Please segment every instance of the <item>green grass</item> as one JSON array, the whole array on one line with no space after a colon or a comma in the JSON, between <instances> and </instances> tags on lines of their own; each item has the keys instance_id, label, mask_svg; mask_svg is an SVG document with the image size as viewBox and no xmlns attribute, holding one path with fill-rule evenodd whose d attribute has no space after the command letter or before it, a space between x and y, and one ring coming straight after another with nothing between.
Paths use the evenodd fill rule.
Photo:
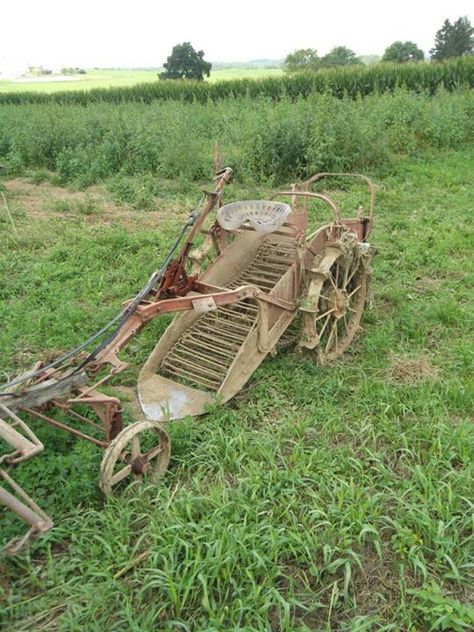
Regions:
<instances>
[{"instance_id":1,"label":"green grass","mask_svg":"<svg viewBox=\"0 0 474 632\"><path fill-rule=\"evenodd\" d=\"M241 79L257 79L273 77L277 78L283 75L283 68L243 68L239 67L237 68L224 68L217 70L213 70L209 79L210 82L227 81Z\"/></svg>"},{"instance_id":2,"label":"green grass","mask_svg":"<svg viewBox=\"0 0 474 632\"><path fill-rule=\"evenodd\" d=\"M54 78L35 81L0 80L0 92L40 92L49 93L76 90L90 90L96 88L106 88L129 87L139 84L157 81L157 70L135 70L89 69L85 75L77 75L77 79L65 81ZM246 78L259 79L263 77L278 76L282 75L282 70L277 68L226 68L212 71L209 80L211 82Z\"/></svg>"},{"instance_id":3,"label":"green grass","mask_svg":"<svg viewBox=\"0 0 474 632\"><path fill-rule=\"evenodd\" d=\"M57 527L21 557L0 562L0 618L8 630L93 630L306 631L471 630L474 624L472 566L472 358L472 201L474 157L470 149L419 153L392 166L368 169L378 185L377 217L372 241L380 251L374 262L373 307L365 312L362 334L336 366L322 368L290 351L266 360L236 400L197 419L188 419L169 425L173 445L170 469L160 486L141 490L133 487L116 498L104 502L97 490L100 450L69 437L35 426L48 447L42 456L14 470L17 479L55 519ZM52 213L35 222L10 199L19 235L16 239L7 221L0 223L1 238L0 345L5 370L26 366L49 349L69 349L114 314L123 299L134 294L158 264L177 227L177 208L184 217L203 183L187 184L157 179L155 195L165 218L154 228L149 211L134 210L126 219L118 210L113 222L69 208L66 220ZM159 324L130 346L133 368L123 376L131 384L164 324ZM227 199L270 195L267 185L232 184ZM360 189L349 189L349 200L357 204ZM14 525L2 515L7 531Z\"/></svg>"},{"instance_id":4,"label":"green grass","mask_svg":"<svg viewBox=\"0 0 474 632\"><path fill-rule=\"evenodd\" d=\"M76 75L74 80L67 81L59 80L55 77L50 79L46 78L36 81L0 81L0 92L20 91L23 92L41 92L50 93L67 90L89 90L93 88L106 88L126 86L132 86L138 83L143 83L157 80L157 70L111 70L89 69L85 75Z\"/></svg>"}]
</instances>

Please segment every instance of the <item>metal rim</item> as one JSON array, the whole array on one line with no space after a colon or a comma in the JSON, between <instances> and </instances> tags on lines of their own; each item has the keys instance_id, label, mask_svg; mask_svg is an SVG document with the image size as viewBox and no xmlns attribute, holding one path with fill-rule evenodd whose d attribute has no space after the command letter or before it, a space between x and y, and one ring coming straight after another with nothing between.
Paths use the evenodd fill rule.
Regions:
<instances>
[{"instance_id":1,"label":"metal rim","mask_svg":"<svg viewBox=\"0 0 474 632\"><path fill-rule=\"evenodd\" d=\"M367 296L367 273L365 264L361 257L357 256L357 252L353 251L347 254L341 254L331 266L326 279L323 284L319 295L318 306L318 313L315 324L319 344L315 351L318 361L322 364L335 360L345 352L360 329L360 323Z\"/></svg>"},{"instance_id":2,"label":"metal rim","mask_svg":"<svg viewBox=\"0 0 474 632\"><path fill-rule=\"evenodd\" d=\"M143 420L126 427L114 438L106 449L102 460L100 476L100 486L105 495L110 495L123 480L128 479L141 481L145 478L153 483L163 476L167 469L170 457L171 447L169 436L157 422ZM153 447L145 451L143 449L143 441L145 434L149 435L151 430L156 436Z\"/></svg>"}]
</instances>

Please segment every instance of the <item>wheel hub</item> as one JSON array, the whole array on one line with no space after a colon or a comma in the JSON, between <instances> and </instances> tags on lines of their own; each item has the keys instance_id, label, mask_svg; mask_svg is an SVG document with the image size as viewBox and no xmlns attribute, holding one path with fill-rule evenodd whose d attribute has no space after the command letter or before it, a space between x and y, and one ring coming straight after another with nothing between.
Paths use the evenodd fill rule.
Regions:
<instances>
[{"instance_id":1,"label":"wheel hub","mask_svg":"<svg viewBox=\"0 0 474 632\"><path fill-rule=\"evenodd\" d=\"M334 310L333 314L336 319L342 318L347 312L349 305L349 298L348 294L346 290L337 288L338 289L333 289L329 295L329 301L330 309Z\"/></svg>"},{"instance_id":2,"label":"wheel hub","mask_svg":"<svg viewBox=\"0 0 474 632\"><path fill-rule=\"evenodd\" d=\"M147 459L143 456L137 456L131 463L131 467L134 474L142 474L145 472L147 463Z\"/></svg>"}]
</instances>

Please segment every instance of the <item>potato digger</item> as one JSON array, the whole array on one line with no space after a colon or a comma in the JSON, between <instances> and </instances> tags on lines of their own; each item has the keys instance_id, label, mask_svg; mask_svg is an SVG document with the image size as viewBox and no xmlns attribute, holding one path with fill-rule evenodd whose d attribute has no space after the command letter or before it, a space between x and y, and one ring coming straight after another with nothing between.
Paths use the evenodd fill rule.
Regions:
<instances>
[{"instance_id":1,"label":"potato digger","mask_svg":"<svg viewBox=\"0 0 474 632\"><path fill-rule=\"evenodd\" d=\"M13 451L0 457L0 502L28 524L27 533L10 541L3 550L11 555L21 550L31 539L49 530L54 523L11 477L9 468L36 456L45 448L31 429L31 420L38 420L70 433L104 450L100 473L100 487L107 495L130 479L155 481L165 473L170 457L170 439L165 429L167 422L205 413L212 401L226 402L240 391L266 356L288 343L322 363L328 363L340 356L350 345L358 331L367 296L373 250L367 241L374 221L375 188L367 177L357 174L321 173L276 194L269 200L243 201L223 204L223 191L232 174L231 168L218 169L213 190L205 193L198 207L190 215L161 266L134 298L124 303L118 315L82 344L49 363L38 362L33 368L0 387L0 437ZM118 354L152 320L169 313L177 313L138 374L137 407L142 419L122 427L123 406L119 397L102 393L100 389L128 366ZM359 207L351 218L342 218L340 208L330 196L314 190L320 179L341 176L363 180L369 188L368 210ZM308 209L313 199L329 207L332 219L308 235ZM54 411L62 410L61 421ZM211 212L218 209L214 220Z\"/></svg>"}]
</instances>

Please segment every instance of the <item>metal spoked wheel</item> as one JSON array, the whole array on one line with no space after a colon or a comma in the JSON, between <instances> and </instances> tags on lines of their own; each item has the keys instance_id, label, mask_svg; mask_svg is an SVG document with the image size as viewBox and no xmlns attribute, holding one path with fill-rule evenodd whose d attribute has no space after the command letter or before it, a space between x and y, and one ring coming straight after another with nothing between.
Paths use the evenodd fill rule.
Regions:
<instances>
[{"instance_id":1,"label":"metal spoked wheel","mask_svg":"<svg viewBox=\"0 0 474 632\"><path fill-rule=\"evenodd\" d=\"M319 362L323 364L334 360L344 353L351 343L360 328L360 323L368 291L368 276L365 261L358 255L358 251L355 249L348 253L342 253L331 266L320 291L318 303L318 311L315 323L317 337L319 342L314 352Z\"/></svg>"},{"instance_id":2,"label":"metal spoked wheel","mask_svg":"<svg viewBox=\"0 0 474 632\"><path fill-rule=\"evenodd\" d=\"M126 427L114 438L106 449L102 460L100 476L100 486L103 492L108 495L125 479L141 481L145 479L150 482L155 482L165 474L169 462L171 447L169 436L160 425L153 421L143 420Z\"/></svg>"}]
</instances>

